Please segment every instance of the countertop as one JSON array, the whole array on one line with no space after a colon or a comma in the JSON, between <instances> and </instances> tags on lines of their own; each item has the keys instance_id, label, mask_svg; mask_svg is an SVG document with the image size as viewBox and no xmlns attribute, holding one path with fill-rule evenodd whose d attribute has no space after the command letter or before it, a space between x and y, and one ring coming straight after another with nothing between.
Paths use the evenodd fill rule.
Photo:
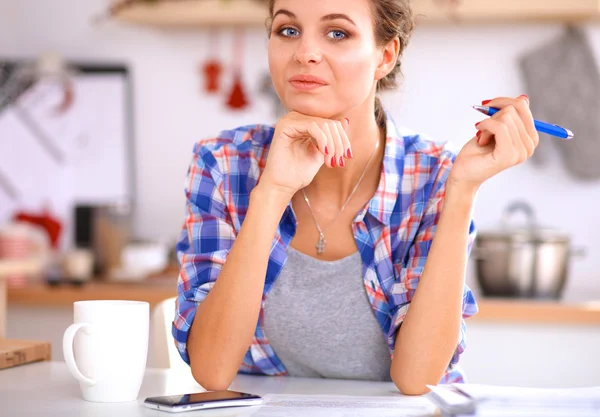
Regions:
<instances>
[{"instance_id":1,"label":"countertop","mask_svg":"<svg viewBox=\"0 0 600 417\"><path fill-rule=\"evenodd\" d=\"M71 308L73 302L81 300L108 299L123 299L149 302L152 307L162 300L176 296L176 280L172 278L151 279L145 282L125 283L95 281L87 283L80 287L69 285L63 285L56 287L51 287L43 283L33 283L21 288L8 288L8 306L65 307ZM487 298L478 297L477 300L479 308L479 312L469 320L476 321L516 322L521 323L574 324L583 325L600 325L600 301L581 303L542 300Z\"/></svg>"}]
</instances>

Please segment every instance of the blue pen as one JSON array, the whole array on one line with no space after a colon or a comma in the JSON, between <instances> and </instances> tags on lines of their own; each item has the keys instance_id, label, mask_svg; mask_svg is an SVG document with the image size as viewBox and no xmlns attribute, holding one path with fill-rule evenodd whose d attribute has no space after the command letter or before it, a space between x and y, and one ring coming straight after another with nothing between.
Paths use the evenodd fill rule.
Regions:
<instances>
[{"instance_id":1,"label":"blue pen","mask_svg":"<svg viewBox=\"0 0 600 417\"><path fill-rule=\"evenodd\" d=\"M563 139L568 140L573 138L574 136L573 132L560 126L547 123L536 120L534 120L534 124L537 131L544 133ZM473 108L478 111L486 115L491 116L498 112L500 109L492 107L475 105Z\"/></svg>"}]
</instances>

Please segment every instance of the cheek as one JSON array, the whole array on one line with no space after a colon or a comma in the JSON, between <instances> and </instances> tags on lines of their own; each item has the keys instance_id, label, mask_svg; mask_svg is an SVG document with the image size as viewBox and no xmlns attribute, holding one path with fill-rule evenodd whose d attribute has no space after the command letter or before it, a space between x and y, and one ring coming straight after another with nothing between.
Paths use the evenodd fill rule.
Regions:
<instances>
[{"instance_id":1,"label":"cheek","mask_svg":"<svg viewBox=\"0 0 600 417\"><path fill-rule=\"evenodd\" d=\"M366 48L353 48L352 50L346 51L342 54L337 53L334 61L335 69L335 76L341 89L340 93L345 94L357 94L361 96L367 95L371 90L374 80L376 65L374 51ZM363 86L363 90L356 87Z\"/></svg>"},{"instance_id":2,"label":"cheek","mask_svg":"<svg viewBox=\"0 0 600 417\"><path fill-rule=\"evenodd\" d=\"M277 46L276 43L270 41L268 48L268 61L269 69L274 86L279 93L280 89L283 84L283 81L285 73L285 68L288 62L287 53L281 46Z\"/></svg>"}]
</instances>

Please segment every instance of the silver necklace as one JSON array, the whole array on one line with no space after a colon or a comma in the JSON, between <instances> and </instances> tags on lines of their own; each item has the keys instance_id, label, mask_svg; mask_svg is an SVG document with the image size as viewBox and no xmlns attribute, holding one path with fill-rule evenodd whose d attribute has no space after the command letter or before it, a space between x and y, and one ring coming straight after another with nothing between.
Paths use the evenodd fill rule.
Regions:
<instances>
[{"instance_id":1,"label":"silver necklace","mask_svg":"<svg viewBox=\"0 0 600 417\"><path fill-rule=\"evenodd\" d=\"M357 190L361 182L367 171L367 169L379 146L379 141L378 141L372 152L372 153L363 171L356 184L352 190L349 196L343 205L338 213L330 223L325 229L321 229L319 225L316 217L312 209L311 205L304 188L302 190L303 195L316 226L319 233L319 237L318 241L316 245L317 252L320 256L324 253L326 241L325 238L325 233L334 223L349 203L351 199Z\"/></svg>"}]
</instances>

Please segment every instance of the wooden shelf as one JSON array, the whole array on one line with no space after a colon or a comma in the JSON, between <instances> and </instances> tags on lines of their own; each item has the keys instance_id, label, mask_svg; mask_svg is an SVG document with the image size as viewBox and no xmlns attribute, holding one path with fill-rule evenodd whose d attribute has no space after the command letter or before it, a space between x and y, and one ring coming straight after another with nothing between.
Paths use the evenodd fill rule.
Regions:
<instances>
[{"instance_id":1,"label":"wooden shelf","mask_svg":"<svg viewBox=\"0 0 600 417\"><path fill-rule=\"evenodd\" d=\"M129 23L161 27L191 27L210 26L247 25L252 26L265 25L268 13L266 4L253 0L232 0L228 1L218 0L171 0L171 3L167 0L156 4L141 4L125 8L116 16L117 20Z\"/></svg>"},{"instance_id":2,"label":"wooden shelf","mask_svg":"<svg viewBox=\"0 0 600 417\"><path fill-rule=\"evenodd\" d=\"M56 307L61 308L72 308L72 302L83 300L123 299L149 302L153 306L165 299L176 296L176 277L171 278L164 278L137 283L90 282L80 288L66 285L54 288L41 283L31 284L23 288L8 288L8 306ZM600 302L594 304L590 303L570 304L560 302L529 300L497 299L482 298L477 300L479 307L479 312L471 320L475 322L495 322L529 324L554 324L593 325L600 326Z\"/></svg>"},{"instance_id":3,"label":"wooden shelf","mask_svg":"<svg viewBox=\"0 0 600 417\"><path fill-rule=\"evenodd\" d=\"M500 23L525 21L532 22L575 22L596 19L600 14L600 0L462 0L459 6L453 9L447 6L440 6L436 0L412 0L413 9L419 23L429 24L460 23ZM160 27L191 27L241 25L264 26L267 18L267 9L266 2L258 0L168 0L153 4L140 4L124 8L117 14L116 19L127 23Z\"/></svg>"},{"instance_id":4,"label":"wooden shelf","mask_svg":"<svg viewBox=\"0 0 600 417\"><path fill-rule=\"evenodd\" d=\"M35 283L19 288L7 288L7 296L9 306L17 305L22 306L49 307L71 307L75 301L96 300L119 300L146 301L152 306L166 299L177 295L176 276L171 280L165 279L161 282L126 283L96 282L87 283L79 287L65 284L55 287L49 286L43 283Z\"/></svg>"},{"instance_id":5,"label":"wooden shelf","mask_svg":"<svg viewBox=\"0 0 600 417\"><path fill-rule=\"evenodd\" d=\"M577 304L571 304L554 301L520 300L504 299L484 299L477 299L479 312L469 320L479 321L507 322L516 323L539 324L595 325L600 326L600 302L593 302Z\"/></svg>"}]
</instances>

